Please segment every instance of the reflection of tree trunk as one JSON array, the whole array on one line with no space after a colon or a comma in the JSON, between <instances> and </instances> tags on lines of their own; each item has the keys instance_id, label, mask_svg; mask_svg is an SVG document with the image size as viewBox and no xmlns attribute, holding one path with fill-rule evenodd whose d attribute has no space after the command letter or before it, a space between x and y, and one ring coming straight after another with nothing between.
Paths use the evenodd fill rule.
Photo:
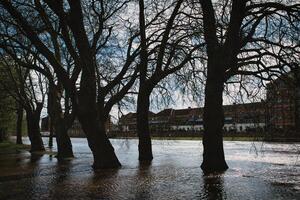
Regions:
<instances>
[{"instance_id":1,"label":"reflection of tree trunk","mask_svg":"<svg viewBox=\"0 0 300 200\"><path fill-rule=\"evenodd\" d=\"M45 150L41 136L39 123L40 119L41 108L37 108L35 111L27 110L26 109L27 126L29 139L31 143L31 147L30 151L32 152L39 151L43 151Z\"/></svg>"},{"instance_id":2,"label":"reflection of tree trunk","mask_svg":"<svg viewBox=\"0 0 300 200\"><path fill-rule=\"evenodd\" d=\"M300 70L299 68L300 66L296 66L295 73L295 122L297 135L300 137Z\"/></svg>"},{"instance_id":3,"label":"reflection of tree trunk","mask_svg":"<svg viewBox=\"0 0 300 200\"><path fill-rule=\"evenodd\" d=\"M223 177L221 177L218 175L211 175L211 177L204 177L204 193L208 200L225 199L226 199L226 194L224 188Z\"/></svg>"},{"instance_id":4,"label":"reflection of tree trunk","mask_svg":"<svg viewBox=\"0 0 300 200\"><path fill-rule=\"evenodd\" d=\"M141 90L140 90L138 95L137 110L137 130L139 141L138 150L139 148L139 160L144 161L151 161L153 158L152 151L152 147L150 134L149 127L149 122L148 115L150 103L149 100L149 92Z\"/></svg>"},{"instance_id":5,"label":"reflection of tree trunk","mask_svg":"<svg viewBox=\"0 0 300 200\"><path fill-rule=\"evenodd\" d=\"M16 144L22 144L22 130L23 114L23 107L20 105L19 104L17 111L17 116L16 131Z\"/></svg>"},{"instance_id":6,"label":"reflection of tree trunk","mask_svg":"<svg viewBox=\"0 0 300 200\"><path fill-rule=\"evenodd\" d=\"M218 70L222 69L220 65L213 64L215 65L208 66L208 71L205 92L205 97L204 116L203 114L204 122L204 126L203 145L204 149L203 156L203 162L201 166L204 172L217 171L225 171L228 167L225 160L223 145L223 133L224 117L224 113L222 105L223 97L223 86L224 84L222 74L223 73Z\"/></svg>"}]
</instances>

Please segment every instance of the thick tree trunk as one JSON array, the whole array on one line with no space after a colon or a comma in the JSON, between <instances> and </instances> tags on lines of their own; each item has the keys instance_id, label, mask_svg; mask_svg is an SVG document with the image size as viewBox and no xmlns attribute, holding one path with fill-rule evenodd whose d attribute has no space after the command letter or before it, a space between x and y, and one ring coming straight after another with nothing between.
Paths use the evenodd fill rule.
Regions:
<instances>
[{"instance_id":1,"label":"thick tree trunk","mask_svg":"<svg viewBox=\"0 0 300 200\"><path fill-rule=\"evenodd\" d=\"M68 132L68 129L64 120L63 119L59 119L55 124L55 128L57 147L58 149L57 158L60 160L68 158L73 158L74 156L72 148L72 144L69 136L67 132Z\"/></svg>"},{"instance_id":2,"label":"thick tree trunk","mask_svg":"<svg viewBox=\"0 0 300 200\"><path fill-rule=\"evenodd\" d=\"M16 130L16 144L23 144L22 139L22 130L23 114L23 107L20 105L19 104L17 111L17 115Z\"/></svg>"},{"instance_id":3,"label":"thick tree trunk","mask_svg":"<svg viewBox=\"0 0 300 200\"><path fill-rule=\"evenodd\" d=\"M57 152L58 150L57 157L60 161L61 160L74 157L70 138L68 134L68 130L71 125L72 125L73 121L67 122L67 120L63 114L60 101L61 97L61 93L57 87L58 86L51 85L49 89L49 101L48 99L49 107L49 111L51 122L50 127L55 129L55 133L57 146ZM52 133L53 131L50 130Z\"/></svg>"},{"instance_id":4,"label":"thick tree trunk","mask_svg":"<svg viewBox=\"0 0 300 200\"><path fill-rule=\"evenodd\" d=\"M7 139L6 136L6 132L4 128L0 127L0 142L2 142L6 140Z\"/></svg>"},{"instance_id":5,"label":"thick tree trunk","mask_svg":"<svg viewBox=\"0 0 300 200\"><path fill-rule=\"evenodd\" d=\"M43 151L45 150L42 139L40 131L39 121L40 119L40 111L33 111L35 112L30 111L26 111L27 126L29 139L31 143L31 147L30 152Z\"/></svg>"},{"instance_id":6,"label":"thick tree trunk","mask_svg":"<svg viewBox=\"0 0 300 200\"><path fill-rule=\"evenodd\" d=\"M295 66L297 67L295 71L295 124L296 128L297 136L300 137L300 70L299 68L300 66Z\"/></svg>"},{"instance_id":7,"label":"thick tree trunk","mask_svg":"<svg viewBox=\"0 0 300 200\"><path fill-rule=\"evenodd\" d=\"M78 97L78 106L77 108L78 118L81 124L83 130L86 134L89 146L93 154L94 158L93 169L110 168L116 168L121 166L121 165L107 136L105 132L105 123L107 118L103 116L108 116L107 112L100 113L100 110L103 110L104 104L104 98L100 98L98 93L98 101L97 103L96 84L96 80L95 73L96 65L93 61L88 52L81 52L85 57L84 61L86 62L82 70L81 78L80 83L80 89Z\"/></svg>"},{"instance_id":8,"label":"thick tree trunk","mask_svg":"<svg viewBox=\"0 0 300 200\"><path fill-rule=\"evenodd\" d=\"M138 151L139 149L139 160L142 161L150 161L153 159L152 148L150 133L149 126L149 121L148 117L150 102L149 100L150 96L149 92L141 90L140 90L138 95L137 108L137 132L139 140Z\"/></svg>"},{"instance_id":9,"label":"thick tree trunk","mask_svg":"<svg viewBox=\"0 0 300 200\"><path fill-rule=\"evenodd\" d=\"M208 71L205 92L205 97L204 116L203 114L204 121L204 125L203 146L204 150L203 155L203 162L201 167L204 173L217 172L225 171L228 167L226 163L224 154L223 145L223 128L224 122L223 99L224 80L221 66L216 64L212 65L209 62L208 67Z\"/></svg>"},{"instance_id":10,"label":"thick tree trunk","mask_svg":"<svg viewBox=\"0 0 300 200\"><path fill-rule=\"evenodd\" d=\"M48 120L49 126L49 139L48 144L49 148L52 148L53 146L53 134L54 130L53 123L51 117L49 117L49 122Z\"/></svg>"},{"instance_id":11,"label":"thick tree trunk","mask_svg":"<svg viewBox=\"0 0 300 200\"><path fill-rule=\"evenodd\" d=\"M92 113L92 115L79 115L79 120L85 133L86 134L89 146L93 154L94 159L93 168L96 169L113 168L117 168L121 166L121 165L114 151L114 149L109 140L106 134L105 127L105 121L103 120L96 120L99 118L95 117Z\"/></svg>"}]
</instances>

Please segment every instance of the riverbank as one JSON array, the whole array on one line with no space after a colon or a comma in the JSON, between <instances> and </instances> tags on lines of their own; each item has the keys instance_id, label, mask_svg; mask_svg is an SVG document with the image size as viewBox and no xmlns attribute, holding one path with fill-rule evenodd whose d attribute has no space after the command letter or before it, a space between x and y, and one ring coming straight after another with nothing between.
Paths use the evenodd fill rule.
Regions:
<instances>
[{"instance_id":1,"label":"riverbank","mask_svg":"<svg viewBox=\"0 0 300 200\"><path fill-rule=\"evenodd\" d=\"M30 147L32 147L28 144L15 144L14 142L10 141L5 141L0 143L0 154L13 154L23 152L30 152ZM45 151L32 152L34 153L32 154L43 155L45 154L50 155L56 155L57 152L56 151L52 151L52 149L46 148Z\"/></svg>"},{"instance_id":2,"label":"riverbank","mask_svg":"<svg viewBox=\"0 0 300 200\"><path fill-rule=\"evenodd\" d=\"M26 144L16 144L10 141L5 141L0 143L0 154L8 154L15 153L21 151L29 151L30 149L30 145Z\"/></svg>"}]
</instances>

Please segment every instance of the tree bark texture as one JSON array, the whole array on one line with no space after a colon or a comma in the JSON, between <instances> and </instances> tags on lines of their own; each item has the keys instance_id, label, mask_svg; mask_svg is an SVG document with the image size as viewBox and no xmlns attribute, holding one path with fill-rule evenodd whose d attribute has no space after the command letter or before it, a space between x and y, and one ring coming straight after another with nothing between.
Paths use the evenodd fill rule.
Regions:
<instances>
[{"instance_id":1,"label":"tree bark texture","mask_svg":"<svg viewBox=\"0 0 300 200\"><path fill-rule=\"evenodd\" d=\"M61 97L60 92L57 87L52 85L49 91L49 111L51 122L50 126L54 127L57 145L57 157L59 160L67 158L71 158L74 157L70 138L68 134L68 130L71 125L72 125L73 121L73 120L68 123L67 118L66 120L62 110L60 101Z\"/></svg>"},{"instance_id":2,"label":"tree bark texture","mask_svg":"<svg viewBox=\"0 0 300 200\"><path fill-rule=\"evenodd\" d=\"M205 91L205 97L204 114L203 116L204 120L203 151L203 161L201 167L204 173L217 172L225 171L228 167L225 159L223 147L223 129L224 121L223 100L224 78L223 73L223 69L220 62L221 62L220 58L216 57L208 61L208 71L206 84Z\"/></svg>"},{"instance_id":3,"label":"tree bark texture","mask_svg":"<svg viewBox=\"0 0 300 200\"><path fill-rule=\"evenodd\" d=\"M20 105L19 104L17 111L17 116L16 131L16 144L23 144L22 139L22 132L23 112L24 114L23 109L24 108Z\"/></svg>"},{"instance_id":4,"label":"tree bark texture","mask_svg":"<svg viewBox=\"0 0 300 200\"><path fill-rule=\"evenodd\" d=\"M51 117L49 117L49 122L48 120L49 126L49 139L48 144L49 148L52 148L53 146L53 140L54 130L53 123Z\"/></svg>"},{"instance_id":5,"label":"tree bark texture","mask_svg":"<svg viewBox=\"0 0 300 200\"><path fill-rule=\"evenodd\" d=\"M31 143L31 147L30 152L43 151L45 150L42 139L40 131L40 127L39 125L41 109L34 110L36 111L26 110L27 126L28 132L28 136Z\"/></svg>"},{"instance_id":6,"label":"tree bark texture","mask_svg":"<svg viewBox=\"0 0 300 200\"><path fill-rule=\"evenodd\" d=\"M106 134L105 124L107 118L103 116L108 116L108 114L100 111L100 106L103 107L104 101L98 102L98 106L96 103L96 93L95 68L83 68L81 80L80 84L80 88L78 110L78 118L81 124L83 130L87 136L88 144L93 154L94 158L93 169L110 168L117 168L121 166L121 165L108 138Z\"/></svg>"},{"instance_id":7,"label":"tree bark texture","mask_svg":"<svg viewBox=\"0 0 300 200\"><path fill-rule=\"evenodd\" d=\"M297 136L300 137L300 70L299 68L300 66L295 66L297 67L295 71L295 124L296 128Z\"/></svg>"},{"instance_id":8,"label":"tree bark texture","mask_svg":"<svg viewBox=\"0 0 300 200\"><path fill-rule=\"evenodd\" d=\"M139 140L138 148L139 152L139 160L142 161L150 161L153 159L152 148L150 132L149 127L149 116L148 118L150 102L149 99L150 93L146 90L141 89L139 92L138 96L137 107L137 132Z\"/></svg>"}]
</instances>

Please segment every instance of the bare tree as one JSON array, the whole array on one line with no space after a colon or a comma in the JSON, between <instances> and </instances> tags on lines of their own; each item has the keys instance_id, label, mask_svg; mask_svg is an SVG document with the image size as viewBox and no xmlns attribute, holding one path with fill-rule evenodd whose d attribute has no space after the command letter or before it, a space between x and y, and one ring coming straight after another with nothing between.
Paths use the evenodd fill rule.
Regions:
<instances>
[{"instance_id":1,"label":"bare tree","mask_svg":"<svg viewBox=\"0 0 300 200\"><path fill-rule=\"evenodd\" d=\"M208 1L204 0L202 1L192 1L192 8L197 13L198 23L198 29L203 30L204 34L199 35L200 40L205 41L207 58L206 69L205 105L204 110L204 131L203 144L204 148L202 168L205 172L226 170L228 167L225 160L223 147L222 130L224 123L224 115L222 106L223 98L224 84L232 82L237 82L245 76L253 76L265 80L269 80L273 77L293 67L295 62L299 59L299 42L296 42L291 39L291 34L299 32L299 4L295 1L288 2L233 0Z\"/></svg>"},{"instance_id":2,"label":"bare tree","mask_svg":"<svg viewBox=\"0 0 300 200\"><path fill-rule=\"evenodd\" d=\"M2 55L1 59L1 63L4 67L1 70L1 74L5 74L5 78L1 79L0 83L2 88L4 88L7 94L14 98L18 103L22 105L26 112L26 118L27 122L28 134L31 144L31 148L30 151L32 152L45 150L41 136L39 123L40 121L41 111L42 111L46 93L45 86L45 79L40 73L36 73L32 70L25 70L20 66L16 63L11 61L11 60L8 56ZM12 84L6 84L8 83L14 83Z\"/></svg>"},{"instance_id":3,"label":"bare tree","mask_svg":"<svg viewBox=\"0 0 300 200\"><path fill-rule=\"evenodd\" d=\"M153 159L149 126L148 121L148 115L150 103L150 96L153 90L159 83L161 81L169 75L174 73L182 68L195 58L195 52L200 46L193 44L192 35L192 29L190 29L188 24L182 11L184 10L183 1L169 1L165 2L159 1L145 1L149 5L145 7L145 2L141 0L139 2L139 18L140 40L141 48L139 68L140 75L137 105L137 129L139 140L139 160L144 160L148 161ZM145 13L149 13L152 12L152 15L145 15Z\"/></svg>"},{"instance_id":4,"label":"bare tree","mask_svg":"<svg viewBox=\"0 0 300 200\"><path fill-rule=\"evenodd\" d=\"M65 91L70 97L72 101L72 107L75 111L87 137L89 146L93 152L94 158L94 168L118 167L120 164L114 152L114 150L105 133L105 123L108 118L112 106L119 101L126 93L134 82L137 74L137 72L133 70L134 60L137 54L132 45L134 34L129 36L129 39L125 39L127 48L121 47L125 53L124 59L114 67L115 72L111 74L111 77L103 76L102 72L98 67L104 69L105 63L101 58L103 54L107 51L106 45L115 38L113 33L118 33L119 30L114 30L116 16L127 6L128 1L122 0L111 2L102 0L98 1L69 1L65 2L61 1L43 1L25 2L24 1L1 1L2 8L13 20L12 24L20 28L22 33L31 43L33 49L43 57L51 72L55 73L58 83L62 85ZM70 76L65 67L66 63L57 58L57 52L55 46L65 47L63 53L67 54L74 66ZM79 75L80 79L78 92L76 84ZM53 38L57 37L58 44ZM48 38L52 39L50 44ZM59 28L55 28L58 23ZM98 63L100 59L102 63Z\"/></svg>"}]
</instances>

